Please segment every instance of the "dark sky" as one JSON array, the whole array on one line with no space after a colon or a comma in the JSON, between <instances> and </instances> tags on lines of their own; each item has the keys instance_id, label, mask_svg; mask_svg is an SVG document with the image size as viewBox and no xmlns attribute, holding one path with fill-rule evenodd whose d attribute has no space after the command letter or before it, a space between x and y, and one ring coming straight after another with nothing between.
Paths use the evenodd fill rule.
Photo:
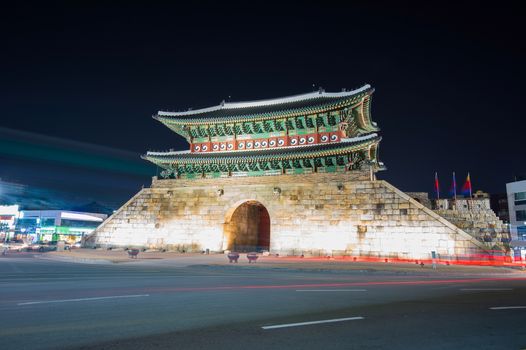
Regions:
<instances>
[{"instance_id":1,"label":"dark sky","mask_svg":"<svg viewBox=\"0 0 526 350\"><path fill-rule=\"evenodd\" d=\"M33 5L27 2L0 10L0 111L3 130L0 134L0 177L4 180L72 195L76 202L97 200L116 207L144 185L148 185L156 170L137 157L148 150L186 149L185 141L150 117L159 110L179 110L217 105L222 99L237 101L277 97L307 92L321 86L328 91L355 88L369 82L376 90L373 99L372 116L382 130L381 157L389 169L378 175L404 190L432 191L434 171L439 171L442 188L447 192L452 171L456 171L459 187L470 170L474 188L496 193L505 191L505 185L514 175L526 172L524 103L526 71L526 35L524 14L517 3L493 2L491 6L478 3L413 2L304 2L297 4L247 1L235 4L197 2L196 6L174 2L121 2L111 5L90 1ZM121 168L106 167L108 159L123 163ZM68 159L59 155L64 151L71 153Z\"/></svg>"}]
</instances>

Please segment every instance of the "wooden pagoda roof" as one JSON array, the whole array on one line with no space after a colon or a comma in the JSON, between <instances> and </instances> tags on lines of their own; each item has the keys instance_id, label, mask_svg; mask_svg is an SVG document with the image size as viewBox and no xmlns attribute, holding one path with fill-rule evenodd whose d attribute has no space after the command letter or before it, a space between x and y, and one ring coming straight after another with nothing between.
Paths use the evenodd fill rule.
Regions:
<instances>
[{"instance_id":1,"label":"wooden pagoda roof","mask_svg":"<svg viewBox=\"0 0 526 350\"><path fill-rule=\"evenodd\" d=\"M243 151L212 152L202 153L192 153L188 151L162 152L147 152L142 158L160 166L169 164L204 163L229 163L253 161L262 161L285 160L331 156L359 150L380 142L381 138L375 133L348 139L343 139L339 142L323 144L300 146L278 147L277 148Z\"/></svg>"},{"instance_id":2,"label":"wooden pagoda roof","mask_svg":"<svg viewBox=\"0 0 526 350\"><path fill-rule=\"evenodd\" d=\"M257 101L228 103L222 103L217 106L194 110L190 110L182 112L176 112L160 111L153 117L165 124L181 124L186 125L225 122L229 122L246 121L256 119L267 119L271 118L292 116L304 114L317 113L359 102L364 96L370 95L375 91L368 83L360 88L350 91L345 91L334 93L329 93L322 90L315 92L288 97Z\"/></svg>"}]
</instances>

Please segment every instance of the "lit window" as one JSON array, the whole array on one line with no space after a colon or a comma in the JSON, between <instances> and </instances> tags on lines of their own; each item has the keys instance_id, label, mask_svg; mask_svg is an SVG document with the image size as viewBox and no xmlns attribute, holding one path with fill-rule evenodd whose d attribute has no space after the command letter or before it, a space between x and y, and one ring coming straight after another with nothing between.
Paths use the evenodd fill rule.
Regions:
<instances>
[{"instance_id":1,"label":"lit window","mask_svg":"<svg viewBox=\"0 0 526 350\"><path fill-rule=\"evenodd\" d=\"M526 192L519 192L514 194L515 203L513 204L517 205L521 205L526 204Z\"/></svg>"}]
</instances>

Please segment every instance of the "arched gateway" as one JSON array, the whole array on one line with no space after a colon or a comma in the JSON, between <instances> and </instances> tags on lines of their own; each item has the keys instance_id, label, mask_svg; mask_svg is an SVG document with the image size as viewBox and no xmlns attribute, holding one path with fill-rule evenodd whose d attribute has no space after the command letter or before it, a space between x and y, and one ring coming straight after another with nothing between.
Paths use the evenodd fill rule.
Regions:
<instances>
[{"instance_id":1,"label":"arched gateway","mask_svg":"<svg viewBox=\"0 0 526 350\"><path fill-rule=\"evenodd\" d=\"M269 250L270 246L270 217L266 208L261 203L251 200L244 202L230 210L225 216L224 231L224 249L241 252L245 252Z\"/></svg>"},{"instance_id":2,"label":"arched gateway","mask_svg":"<svg viewBox=\"0 0 526 350\"><path fill-rule=\"evenodd\" d=\"M187 140L190 148L182 151L148 152L143 158L162 168L161 177L153 179L151 188L144 188L98 228L86 241L89 246L133 247L193 251L215 251L232 250L241 251L268 250L281 255L304 253L308 255L364 255L421 259L430 259L431 251L446 256L475 254L487 248L476 235L466 232L429 209L426 198L420 203L386 182L376 180L375 173L385 168L378 158L379 128L370 115L371 96L374 90L370 85L353 90L329 93L323 90L277 99L228 103L202 109L177 112L159 111L154 118ZM500 236L492 238L500 243Z\"/></svg>"}]
</instances>

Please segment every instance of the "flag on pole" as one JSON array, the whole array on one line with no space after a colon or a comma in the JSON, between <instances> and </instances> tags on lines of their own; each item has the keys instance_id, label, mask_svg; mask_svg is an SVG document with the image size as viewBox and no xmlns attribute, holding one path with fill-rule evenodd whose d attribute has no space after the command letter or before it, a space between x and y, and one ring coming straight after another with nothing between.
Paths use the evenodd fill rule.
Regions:
<instances>
[{"instance_id":1,"label":"flag on pole","mask_svg":"<svg viewBox=\"0 0 526 350\"><path fill-rule=\"evenodd\" d=\"M436 198L439 199L440 199L440 193L439 182L437 172L435 172L435 184Z\"/></svg>"},{"instance_id":2,"label":"flag on pole","mask_svg":"<svg viewBox=\"0 0 526 350\"><path fill-rule=\"evenodd\" d=\"M472 188L469 171L468 174L464 184L462 188L462 192L465 196L469 196L469 198L472 198Z\"/></svg>"},{"instance_id":3,"label":"flag on pole","mask_svg":"<svg viewBox=\"0 0 526 350\"><path fill-rule=\"evenodd\" d=\"M453 198L456 199L457 189L456 183L456 179L455 172L453 172L452 183L451 189L450 192Z\"/></svg>"}]
</instances>

